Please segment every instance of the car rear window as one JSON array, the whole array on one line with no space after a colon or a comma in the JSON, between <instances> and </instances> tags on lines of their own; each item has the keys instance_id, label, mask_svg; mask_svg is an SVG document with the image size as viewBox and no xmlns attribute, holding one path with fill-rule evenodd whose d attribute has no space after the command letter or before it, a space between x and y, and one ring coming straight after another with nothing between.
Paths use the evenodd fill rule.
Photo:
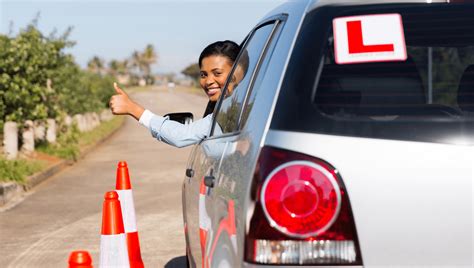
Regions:
<instances>
[{"instance_id":1,"label":"car rear window","mask_svg":"<svg viewBox=\"0 0 474 268\"><path fill-rule=\"evenodd\" d=\"M349 136L459 144L474 144L474 15L474 4L393 4L391 5L337 6L323 7L309 13L304 22L289 64L272 122L272 128L278 129ZM334 48L335 36L333 26L334 19L349 17L366 17L389 14L400 16L404 35L402 40L406 55L396 60L388 60L366 53L367 59L358 59L354 62L341 64L341 51ZM370 29L362 27L362 32L367 33ZM390 31L388 23L385 28Z\"/></svg>"}]
</instances>

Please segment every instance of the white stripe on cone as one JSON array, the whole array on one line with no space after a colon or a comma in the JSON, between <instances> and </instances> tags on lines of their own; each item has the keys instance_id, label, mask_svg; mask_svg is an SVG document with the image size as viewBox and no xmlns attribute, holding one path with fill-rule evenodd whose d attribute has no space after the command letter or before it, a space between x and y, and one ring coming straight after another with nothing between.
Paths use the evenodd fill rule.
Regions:
<instances>
[{"instance_id":1,"label":"white stripe on cone","mask_svg":"<svg viewBox=\"0 0 474 268\"><path fill-rule=\"evenodd\" d=\"M125 233L130 233L137 232L136 219L134 205L132 190L115 190L118 194L121 205L121 209L123 221L124 225Z\"/></svg>"},{"instance_id":2,"label":"white stripe on cone","mask_svg":"<svg viewBox=\"0 0 474 268\"><path fill-rule=\"evenodd\" d=\"M211 220L207 213L205 203L205 195L200 194L199 199L199 225L201 229L205 229L207 230L211 228Z\"/></svg>"},{"instance_id":3,"label":"white stripe on cone","mask_svg":"<svg viewBox=\"0 0 474 268\"><path fill-rule=\"evenodd\" d=\"M100 268L121 268L130 267L127 247L126 242L125 234L121 234L111 235L101 235L100 254Z\"/></svg>"},{"instance_id":4,"label":"white stripe on cone","mask_svg":"<svg viewBox=\"0 0 474 268\"><path fill-rule=\"evenodd\" d=\"M237 239L235 234L231 234L233 235L230 235L230 239L233 247L233 251L236 252L237 252Z\"/></svg>"}]
</instances>

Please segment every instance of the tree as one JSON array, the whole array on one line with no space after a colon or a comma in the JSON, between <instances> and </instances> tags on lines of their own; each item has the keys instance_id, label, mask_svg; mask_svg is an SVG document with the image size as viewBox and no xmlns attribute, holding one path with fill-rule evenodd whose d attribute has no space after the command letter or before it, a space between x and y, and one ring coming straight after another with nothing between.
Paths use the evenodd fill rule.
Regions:
<instances>
[{"instance_id":1,"label":"tree","mask_svg":"<svg viewBox=\"0 0 474 268\"><path fill-rule=\"evenodd\" d=\"M144 52L134 51L130 59L131 65L136 72L135 74L144 79L148 85L149 84L153 83L153 78L151 74L151 65L157 62L158 57L153 45L149 44L145 47Z\"/></svg>"},{"instance_id":2,"label":"tree","mask_svg":"<svg viewBox=\"0 0 474 268\"><path fill-rule=\"evenodd\" d=\"M152 65L157 62L157 55L153 46L154 45L148 44L145 49L141 56L142 58L143 63L144 67L144 76L147 81L147 84L151 84L153 80L151 76L151 65Z\"/></svg>"},{"instance_id":3,"label":"tree","mask_svg":"<svg viewBox=\"0 0 474 268\"><path fill-rule=\"evenodd\" d=\"M197 83L199 82L200 72L200 68L197 62L193 64L191 64L183 70L182 69L181 73L191 78Z\"/></svg>"},{"instance_id":4,"label":"tree","mask_svg":"<svg viewBox=\"0 0 474 268\"><path fill-rule=\"evenodd\" d=\"M136 74L138 74L142 72L143 68L143 61L141 55L138 51L134 51L131 56L130 59L132 69L134 69Z\"/></svg>"},{"instance_id":5,"label":"tree","mask_svg":"<svg viewBox=\"0 0 474 268\"><path fill-rule=\"evenodd\" d=\"M130 72L130 61L126 59L122 61L118 61L118 74L123 75L129 74Z\"/></svg>"},{"instance_id":6,"label":"tree","mask_svg":"<svg viewBox=\"0 0 474 268\"><path fill-rule=\"evenodd\" d=\"M97 56L95 56L87 63L87 67L90 72L98 74L103 74L105 69L105 65L104 60Z\"/></svg>"},{"instance_id":7,"label":"tree","mask_svg":"<svg viewBox=\"0 0 474 268\"><path fill-rule=\"evenodd\" d=\"M111 87L113 80L110 76L95 74L81 70L72 55L65 53L65 48L73 46L74 42L67 40L72 29L71 27L58 38L54 32L48 36L43 35L37 28L34 21L16 35L0 35L0 130L4 121L24 122L26 120L40 120L58 116L64 113L71 114L94 111L105 108L113 91Z\"/></svg>"},{"instance_id":8,"label":"tree","mask_svg":"<svg viewBox=\"0 0 474 268\"><path fill-rule=\"evenodd\" d=\"M37 30L34 24L30 24L15 37L1 36L0 53L0 90L2 99L3 113L3 117L8 121L16 121L18 122L29 119L33 120L46 118L49 114L54 115L56 111L57 107L54 103L55 97L54 90L46 86L48 79L54 75L55 71L64 62L64 56L60 51L68 45L67 41L60 38L50 39L46 38L41 32Z\"/></svg>"},{"instance_id":9,"label":"tree","mask_svg":"<svg viewBox=\"0 0 474 268\"><path fill-rule=\"evenodd\" d=\"M118 74L119 66L119 61L117 60L111 60L108 65L108 73L111 75L116 76Z\"/></svg>"}]
</instances>

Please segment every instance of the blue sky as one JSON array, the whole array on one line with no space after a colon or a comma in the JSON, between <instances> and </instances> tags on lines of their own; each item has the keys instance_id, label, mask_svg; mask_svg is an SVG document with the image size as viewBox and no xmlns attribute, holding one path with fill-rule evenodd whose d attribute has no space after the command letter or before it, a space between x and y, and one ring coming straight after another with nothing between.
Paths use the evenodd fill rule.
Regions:
<instances>
[{"instance_id":1,"label":"blue sky","mask_svg":"<svg viewBox=\"0 0 474 268\"><path fill-rule=\"evenodd\" d=\"M196 62L200 52L208 44L215 41L229 39L240 43L246 35L261 18L275 7L283 2L279 0L257 0L253 1L245 0L208 0L204 1L192 0L120 1L104 0L100 1L82 0L42 1L0 0L0 19L1 25L0 32L4 34L8 33L10 28L10 22L13 22L13 35L26 26L40 11L40 17L38 26L43 33L48 34L56 28L60 34L70 26L74 27L70 39L77 42L75 46L68 51L75 56L77 62L84 67L89 59L97 55L108 61L112 59L122 60L130 56L134 50L141 50L148 44L153 44L159 53L159 60L152 70L156 72L179 72L191 63Z\"/></svg>"}]
</instances>

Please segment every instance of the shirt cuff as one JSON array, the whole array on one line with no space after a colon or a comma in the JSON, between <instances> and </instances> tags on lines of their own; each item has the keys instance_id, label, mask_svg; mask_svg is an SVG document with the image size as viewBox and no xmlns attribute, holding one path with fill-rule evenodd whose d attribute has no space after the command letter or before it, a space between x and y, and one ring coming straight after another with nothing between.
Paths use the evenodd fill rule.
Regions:
<instances>
[{"instance_id":1,"label":"shirt cuff","mask_svg":"<svg viewBox=\"0 0 474 268\"><path fill-rule=\"evenodd\" d=\"M149 129L150 129L150 124L151 120L154 115L151 111L147 110L145 110L141 116L139 120L139 123Z\"/></svg>"}]
</instances>

